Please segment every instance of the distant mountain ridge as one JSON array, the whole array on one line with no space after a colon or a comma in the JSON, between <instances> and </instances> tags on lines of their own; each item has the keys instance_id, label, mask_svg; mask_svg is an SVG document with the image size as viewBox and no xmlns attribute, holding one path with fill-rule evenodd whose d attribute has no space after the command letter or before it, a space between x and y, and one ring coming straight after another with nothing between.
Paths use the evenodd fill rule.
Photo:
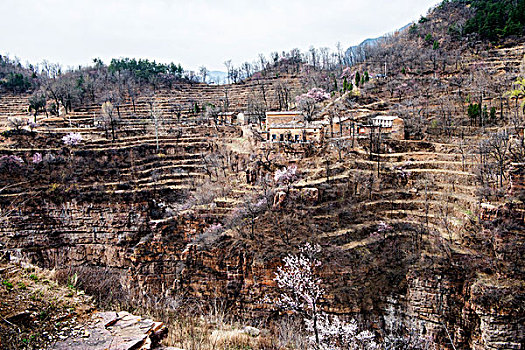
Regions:
<instances>
[{"instance_id":1,"label":"distant mountain ridge","mask_svg":"<svg viewBox=\"0 0 525 350\"><path fill-rule=\"evenodd\" d=\"M391 33L387 33L379 37L374 38L370 38L363 40L360 44L353 46L349 47L345 52L345 56L349 65L353 65L353 64L361 62L363 60L364 52L365 48L373 46L377 44L384 39L391 35ZM408 28L412 23L410 23L393 32L400 32Z\"/></svg>"},{"instance_id":2,"label":"distant mountain ridge","mask_svg":"<svg viewBox=\"0 0 525 350\"><path fill-rule=\"evenodd\" d=\"M209 83L221 84L226 83L228 74L226 72L218 71L210 71L206 79L206 82Z\"/></svg>"}]
</instances>

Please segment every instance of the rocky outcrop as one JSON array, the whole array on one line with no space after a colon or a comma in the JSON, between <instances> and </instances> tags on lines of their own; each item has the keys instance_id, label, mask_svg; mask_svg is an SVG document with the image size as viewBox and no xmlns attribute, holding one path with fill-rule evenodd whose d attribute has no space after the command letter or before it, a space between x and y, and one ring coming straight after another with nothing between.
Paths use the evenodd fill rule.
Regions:
<instances>
[{"instance_id":1,"label":"rocky outcrop","mask_svg":"<svg viewBox=\"0 0 525 350\"><path fill-rule=\"evenodd\" d=\"M100 350L104 349L111 350L145 350L154 349L165 334L167 330L163 323L133 315L127 312L122 311L120 312L98 312L94 314L91 321L84 328L84 332L82 335L57 342L51 349L58 350Z\"/></svg>"},{"instance_id":2,"label":"rocky outcrop","mask_svg":"<svg viewBox=\"0 0 525 350\"><path fill-rule=\"evenodd\" d=\"M434 340L442 339L446 348L452 348L451 343L457 348L474 349L488 349L501 350L522 349L525 344L525 328L520 315L519 304L525 295L523 288L513 288L505 287L509 281L495 281L489 282L483 279L475 281L465 280L463 272L459 270L455 271L447 274L437 271L432 275L425 274L418 276L414 274L410 275L406 301L406 315L411 319L420 322L421 331L428 337ZM497 300L487 300L492 296Z\"/></svg>"}]
</instances>

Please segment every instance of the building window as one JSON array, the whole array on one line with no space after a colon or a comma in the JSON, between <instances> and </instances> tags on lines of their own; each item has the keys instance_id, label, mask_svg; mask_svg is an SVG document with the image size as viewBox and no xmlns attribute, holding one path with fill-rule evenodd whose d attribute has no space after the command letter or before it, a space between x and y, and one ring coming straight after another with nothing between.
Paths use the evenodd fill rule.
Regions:
<instances>
[{"instance_id":1,"label":"building window","mask_svg":"<svg viewBox=\"0 0 525 350\"><path fill-rule=\"evenodd\" d=\"M275 141L277 137L276 134L272 134L272 141Z\"/></svg>"}]
</instances>

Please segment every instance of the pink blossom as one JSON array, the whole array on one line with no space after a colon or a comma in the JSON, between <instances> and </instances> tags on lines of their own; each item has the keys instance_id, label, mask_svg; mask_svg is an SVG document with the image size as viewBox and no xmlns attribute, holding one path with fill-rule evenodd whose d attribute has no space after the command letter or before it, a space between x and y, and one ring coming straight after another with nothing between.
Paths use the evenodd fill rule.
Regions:
<instances>
[{"instance_id":1,"label":"pink blossom","mask_svg":"<svg viewBox=\"0 0 525 350\"><path fill-rule=\"evenodd\" d=\"M255 205L256 208L260 208L266 205L267 205L267 199L268 198L264 197L260 199L259 199Z\"/></svg>"},{"instance_id":2,"label":"pink blossom","mask_svg":"<svg viewBox=\"0 0 525 350\"><path fill-rule=\"evenodd\" d=\"M311 100L315 103L321 102L330 98L330 94L328 93L324 90L319 88L311 88L307 93L300 95L296 96L296 103L298 104L302 102L307 100Z\"/></svg>"},{"instance_id":3,"label":"pink blossom","mask_svg":"<svg viewBox=\"0 0 525 350\"><path fill-rule=\"evenodd\" d=\"M281 170L277 169L274 175L274 181L279 184L285 184L293 182L297 177L296 173L297 171L297 167L295 166L291 166L285 168Z\"/></svg>"},{"instance_id":4,"label":"pink blossom","mask_svg":"<svg viewBox=\"0 0 525 350\"><path fill-rule=\"evenodd\" d=\"M330 98L330 94L328 93L324 90L320 88L311 88L306 95L311 98L313 98L316 102L320 102L326 100Z\"/></svg>"},{"instance_id":5,"label":"pink blossom","mask_svg":"<svg viewBox=\"0 0 525 350\"><path fill-rule=\"evenodd\" d=\"M69 146L75 146L79 144L83 141L83 138L81 134L79 133L69 133L69 134L64 136L62 139L63 143Z\"/></svg>"},{"instance_id":6,"label":"pink blossom","mask_svg":"<svg viewBox=\"0 0 525 350\"><path fill-rule=\"evenodd\" d=\"M322 263L315 256L320 250L319 246L308 243L300 249L299 255L289 255L283 259L284 265L278 268L275 279L281 291L277 304L283 307L305 315L304 321L307 329L310 333L309 339L314 348L319 349L333 350L340 349L380 349L374 340L374 335L368 331L358 332L357 323L353 320L345 322L336 316L330 316L320 310L320 300L324 293L321 279L317 277L316 271Z\"/></svg>"},{"instance_id":7,"label":"pink blossom","mask_svg":"<svg viewBox=\"0 0 525 350\"><path fill-rule=\"evenodd\" d=\"M375 337L373 333L367 330L358 333L358 327L355 320L351 320L348 322L342 321L339 317L325 314L324 313L318 316L317 325L319 340L319 344L316 346L320 349L332 350L341 349L380 349L380 347L374 340ZM307 330L313 334L314 330L314 324L313 320L305 320ZM309 339L312 344L315 344L315 336L311 335Z\"/></svg>"},{"instance_id":8,"label":"pink blossom","mask_svg":"<svg viewBox=\"0 0 525 350\"><path fill-rule=\"evenodd\" d=\"M392 228L393 227L389 225L382 221L378 224L377 232L381 232L390 231Z\"/></svg>"},{"instance_id":9,"label":"pink blossom","mask_svg":"<svg viewBox=\"0 0 525 350\"><path fill-rule=\"evenodd\" d=\"M321 279L316 277L315 270L321 263L316 259L314 255L318 250L318 246L307 244L298 255L288 255L283 260L284 264L282 267L278 267L275 279L279 287L286 291L281 294L278 304L285 308L289 308L293 310L312 310L324 293L324 290L321 285Z\"/></svg>"},{"instance_id":10,"label":"pink blossom","mask_svg":"<svg viewBox=\"0 0 525 350\"><path fill-rule=\"evenodd\" d=\"M41 153L35 153L33 156L32 161L34 164L38 164L42 162L43 158Z\"/></svg>"}]
</instances>

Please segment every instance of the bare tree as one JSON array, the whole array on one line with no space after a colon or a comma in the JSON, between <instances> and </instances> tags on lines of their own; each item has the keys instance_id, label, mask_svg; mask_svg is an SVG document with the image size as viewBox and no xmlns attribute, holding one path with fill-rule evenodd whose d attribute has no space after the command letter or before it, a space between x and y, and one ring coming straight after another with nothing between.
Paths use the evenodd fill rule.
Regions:
<instances>
[{"instance_id":1,"label":"bare tree","mask_svg":"<svg viewBox=\"0 0 525 350\"><path fill-rule=\"evenodd\" d=\"M106 138L107 136L108 127L111 131L112 139L114 142L116 139L116 127L119 119L117 114L116 116L114 112L115 109L113 105L110 101L107 101L102 104L101 111L101 117L100 121L104 128L106 132Z\"/></svg>"},{"instance_id":2,"label":"bare tree","mask_svg":"<svg viewBox=\"0 0 525 350\"><path fill-rule=\"evenodd\" d=\"M199 69L199 73L201 77L203 83L206 83L206 79L209 73L209 71L205 66L201 66Z\"/></svg>"},{"instance_id":3,"label":"bare tree","mask_svg":"<svg viewBox=\"0 0 525 350\"><path fill-rule=\"evenodd\" d=\"M139 94L139 88L138 86L133 79L128 79L126 85L127 92L130 99L132 103L133 111L135 114L136 112L136 100Z\"/></svg>"},{"instance_id":4,"label":"bare tree","mask_svg":"<svg viewBox=\"0 0 525 350\"><path fill-rule=\"evenodd\" d=\"M150 92L147 97L146 101L149 107L149 112L152 119L154 123L155 134L156 144L156 150L158 153L160 149L159 142L159 131L162 115L161 111L158 109L157 104L155 97L155 93Z\"/></svg>"},{"instance_id":5,"label":"bare tree","mask_svg":"<svg viewBox=\"0 0 525 350\"><path fill-rule=\"evenodd\" d=\"M265 114L267 110L265 104L261 102L261 100L256 98L252 96L249 96L247 102L247 113L251 115L255 115L257 118L260 127L262 124L262 122L265 118Z\"/></svg>"},{"instance_id":6,"label":"bare tree","mask_svg":"<svg viewBox=\"0 0 525 350\"><path fill-rule=\"evenodd\" d=\"M232 74L231 69L232 71L232 64L231 60L228 60L224 62L224 64L227 70L227 74L228 84L232 83L231 82Z\"/></svg>"},{"instance_id":7,"label":"bare tree","mask_svg":"<svg viewBox=\"0 0 525 350\"><path fill-rule=\"evenodd\" d=\"M20 131L26 124L27 126L27 120L23 118L11 118L9 119L8 120L8 125L16 131Z\"/></svg>"},{"instance_id":8,"label":"bare tree","mask_svg":"<svg viewBox=\"0 0 525 350\"><path fill-rule=\"evenodd\" d=\"M279 82L276 87L276 95L279 105L279 110L281 111L288 110L291 96L290 95L290 89L285 83Z\"/></svg>"},{"instance_id":9,"label":"bare tree","mask_svg":"<svg viewBox=\"0 0 525 350\"><path fill-rule=\"evenodd\" d=\"M182 113L182 106L174 100L172 101L170 101L170 112L174 115L175 115L177 119L177 123L179 123L180 125Z\"/></svg>"},{"instance_id":10,"label":"bare tree","mask_svg":"<svg viewBox=\"0 0 525 350\"><path fill-rule=\"evenodd\" d=\"M38 113L47 111L46 110L45 108L46 104L46 97L44 92L40 91L36 91L29 99L29 109L28 107L29 112L33 111L34 121L35 125L37 122L37 117Z\"/></svg>"},{"instance_id":11,"label":"bare tree","mask_svg":"<svg viewBox=\"0 0 525 350\"><path fill-rule=\"evenodd\" d=\"M499 184L501 188L503 185L503 180L506 178L505 173L508 164L509 158L508 156L510 144L510 137L506 131L502 131L500 132L494 133L486 140L486 144L489 154L494 160L497 166L498 172Z\"/></svg>"},{"instance_id":12,"label":"bare tree","mask_svg":"<svg viewBox=\"0 0 525 350\"><path fill-rule=\"evenodd\" d=\"M212 104L208 104L205 108L205 116L206 120L210 121L211 120L212 121L214 126L217 128L218 122L219 113L221 112L221 108L216 106Z\"/></svg>"},{"instance_id":13,"label":"bare tree","mask_svg":"<svg viewBox=\"0 0 525 350\"><path fill-rule=\"evenodd\" d=\"M333 138L330 140L330 144L338 153L338 158L340 162L342 161L343 157L342 158L343 152L348 146L348 140L344 138Z\"/></svg>"}]
</instances>

